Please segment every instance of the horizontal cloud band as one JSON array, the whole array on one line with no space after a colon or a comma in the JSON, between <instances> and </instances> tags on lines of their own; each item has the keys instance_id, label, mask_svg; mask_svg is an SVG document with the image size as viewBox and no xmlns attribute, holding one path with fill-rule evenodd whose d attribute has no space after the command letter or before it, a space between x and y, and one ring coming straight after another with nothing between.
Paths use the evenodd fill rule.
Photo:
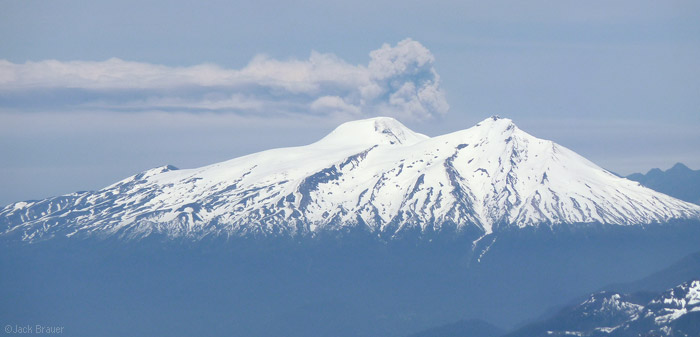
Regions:
<instances>
[{"instance_id":1,"label":"horizontal cloud band","mask_svg":"<svg viewBox=\"0 0 700 337\"><path fill-rule=\"evenodd\" d=\"M434 57L427 48L415 41L406 39L393 46L386 44L370 53L369 65L352 65L333 55L312 52L308 60L279 61L263 56L257 56L243 69L228 69L212 64L205 64L188 67L171 67L153 64L125 61L115 58L100 62L75 61L65 62L50 60L17 64L0 59L0 106L5 110L31 110L51 108L55 110L91 109L98 111L182 111L187 112L210 111L265 115L296 114L335 115L391 115L403 118L422 119L445 113L449 108L437 74L433 67Z\"/></svg>"}]
</instances>

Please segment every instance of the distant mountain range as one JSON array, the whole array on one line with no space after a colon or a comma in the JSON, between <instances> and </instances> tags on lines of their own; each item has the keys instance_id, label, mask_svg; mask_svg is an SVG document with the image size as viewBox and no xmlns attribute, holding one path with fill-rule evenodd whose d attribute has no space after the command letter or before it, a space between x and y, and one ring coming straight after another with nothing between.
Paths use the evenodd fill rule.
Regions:
<instances>
[{"instance_id":1,"label":"distant mountain range","mask_svg":"<svg viewBox=\"0 0 700 337\"><path fill-rule=\"evenodd\" d=\"M656 168L652 169L645 174L637 173L631 174L625 178L640 182L642 185L674 197L683 200L697 204L700 204L700 170L692 170L681 163L677 163L671 168L665 171Z\"/></svg>"},{"instance_id":2,"label":"distant mountain range","mask_svg":"<svg viewBox=\"0 0 700 337\"><path fill-rule=\"evenodd\" d=\"M476 241L493 233L523 228L554 227L564 224L638 225L666 222L675 219L700 219L700 206L670 197L608 172L563 146L534 137L521 130L510 119L491 117L468 129L432 138L412 131L392 118L380 117L342 124L323 139L306 146L270 150L199 168L181 170L169 165L145 171L97 191L76 193L35 201L16 202L0 209L0 235L5 238L33 242L56 237L116 237L124 239L143 239L149 237L184 238L195 241L207 238L252 237L311 237L363 233L389 241L409 237L429 240L441 236L463 236Z\"/></svg>"},{"instance_id":3,"label":"distant mountain range","mask_svg":"<svg viewBox=\"0 0 700 337\"><path fill-rule=\"evenodd\" d=\"M591 294L584 300L577 304L566 307L542 321L531 324L507 333L488 323L480 320L465 320L429 329L413 334L407 337L537 337L556 336L603 337L654 336L685 337L693 337L700 336L700 278L695 278L666 290L656 291L640 291L629 294L613 291L604 291ZM694 266L697 271L698 266Z\"/></svg>"},{"instance_id":4,"label":"distant mountain range","mask_svg":"<svg viewBox=\"0 0 700 337\"><path fill-rule=\"evenodd\" d=\"M588 299L581 303L563 310L553 317L543 322L533 324L506 335L503 337L530 337L563 336L600 337L656 336L692 337L700 335L700 279L686 282L659 294L647 293L625 294L614 292L603 292L590 295Z\"/></svg>"},{"instance_id":5,"label":"distant mountain range","mask_svg":"<svg viewBox=\"0 0 700 337\"><path fill-rule=\"evenodd\" d=\"M625 292L629 293L643 291L661 291L691 279L700 279L700 250L698 252L688 255L671 265L644 278L636 281L606 286L603 290Z\"/></svg>"},{"instance_id":6,"label":"distant mountain range","mask_svg":"<svg viewBox=\"0 0 700 337\"><path fill-rule=\"evenodd\" d=\"M547 315L542 319L507 333L484 321L474 319L461 321L432 328L413 334L407 337L534 337L557 336L601 337L654 336L691 337L700 336L700 251L686 257L664 269L636 282L608 286L605 291L590 294L574 304L565 306ZM677 281L679 278L692 281Z\"/></svg>"}]
</instances>

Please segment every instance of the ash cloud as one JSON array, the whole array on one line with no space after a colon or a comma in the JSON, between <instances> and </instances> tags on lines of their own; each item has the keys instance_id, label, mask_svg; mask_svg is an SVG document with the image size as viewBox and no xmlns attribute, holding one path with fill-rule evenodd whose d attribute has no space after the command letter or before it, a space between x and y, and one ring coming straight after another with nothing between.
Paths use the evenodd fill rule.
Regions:
<instances>
[{"instance_id":1,"label":"ash cloud","mask_svg":"<svg viewBox=\"0 0 700 337\"><path fill-rule=\"evenodd\" d=\"M272 116L297 115L359 117L386 115L407 119L426 119L445 114L449 108L439 77L433 66L435 59L431 52L417 41L406 39L394 45L385 44L369 54L370 58L367 65L353 65L332 54L312 52L307 60L278 60L262 55L256 56L242 69L229 69L213 64L203 64L185 67L174 67L148 63L127 61L115 58L104 61L67 61L48 60L18 64L0 59L0 110L5 111L65 111L138 112L142 111L235 113L239 115Z\"/></svg>"}]
</instances>

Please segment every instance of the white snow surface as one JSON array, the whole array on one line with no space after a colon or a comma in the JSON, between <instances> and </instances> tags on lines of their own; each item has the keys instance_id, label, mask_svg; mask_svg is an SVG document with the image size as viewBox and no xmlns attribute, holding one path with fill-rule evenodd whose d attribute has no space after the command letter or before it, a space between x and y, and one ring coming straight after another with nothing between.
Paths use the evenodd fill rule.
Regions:
<instances>
[{"instance_id":1,"label":"white snow surface","mask_svg":"<svg viewBox=\"0 0 700 337\"><path fill-rule=\"evenodd\" d=\"M686 313L700 310L700 280L694 280L669 290L659 298L652 301L651 305L654 310L652 314L654 317L654 322L658 325L668 324L686 314Z\"/></svg>"},{"instance_id":2,"label":"white snow surface","mask_svg":"<svg viewBox=\"0 0 700 337\"><path fill-rule=\"evenodd\" d=\"M510 119L491 117L468 129L432 138L412 131L392 118L380 117L342 124L318 142L305 146L268 150L200 168L179 170L169 166L154 168L94 192L81 192L43 200L13 203L0 210L0 235L16 235L29 242L61 234L70 236L78 234L140 238L156 233L172 237L202 238L207 236L312 235L322 232L343 232L357 229L391 238L410 232L420 234L475 232L484 235L504 229L579 223L599 223L613 225L640 225L678 219L700 219L700 207L654 191L608 172L563 146L534 137L521 130Z\"/></svg>"},{"instance_id":3,"label":"white snow surface","mask_svg":"<svg viewBox=\"0 0 700 337\"><path fill-rule=\"evenodd\" d=\"M602 294L592 294L589 299L580 305L583 311L583 316L607 316L620 315L627 316L629 320L633 320L643 312L645 306L624 300L620 294L615 293L610 295Z\"/></svg>"}]
</instances>

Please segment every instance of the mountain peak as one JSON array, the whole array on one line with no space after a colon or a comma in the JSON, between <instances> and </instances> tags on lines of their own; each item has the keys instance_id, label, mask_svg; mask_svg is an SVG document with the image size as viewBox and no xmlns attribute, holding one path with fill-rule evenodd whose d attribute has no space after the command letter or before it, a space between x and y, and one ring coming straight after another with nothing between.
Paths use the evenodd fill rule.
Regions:
<instances>
[{"instance_id":1,"label":"mountain peak","mask_svg":"<svg viewBox=\"0 0 700 337\"><path fill-rule=\"evenodd\" d=\"M36 202L11 204L0 210L0 237L11 236L30 242L57 235L112 235L143 238L153 233L198 239L211 235L240 236L274 235L313 236L323 232L336 233L350 229L366 230L383 238L397 238L414 233L426 238L443 233L455 233L475 239L511 228L582 224L636 225L667 222L671 219L700 219L700 207L652 191L628 180L616 177L570 150L546 140L539 139L517 128L511 120L494 116L471 128L432 138L414 132L392 118L380 117L344 123L318 142L307 146L270 150L199 168L170 172L174 167L164 166L143 172L97 191L51 198Z\"/></svg>"},{"instance_id":2,"label":"mountain peak","mask_svg":"<svg viewBox=\"0 0 700 337\"><path fill-rule=\"evenodd\" d=\"M509 139L515 131L519 129L511 119L505 118L495 115L478 122L474 127L470 128L468 132L475 132L481 135L482 138L491 139Z\"/></svg>"},{"instance_id":3,"label":"mountain peak","mask_svg":"<svg viewBox=\"0 0 700 337\"><path fill-rule=\"evenodd\" d=\"M685 172L692 171L692 170L682 163L678 162L673 167L666 171L669 172Z\"/></svg>"},{"instance_id":4,"label":"mountain peak","mask_svg":"<svg viewBox=\"0 0 700 337\"><path fill-rule=\"evenodd\" d=\"M429 138L429 137L413 131L395 119L390 117L377 117L343 123L316 144L331 145L346 145L351 144L374 145L411 145Z\"/></svg>"},{"instance_id":5,"label":"mountain peak","mask_svg":"<svg viewBox=\"0 0 700 337\"><path fill-rule=\"evenodd\" d=\"M486 126L490 127L500 125L508 126L512 125L515 126L514 122L511 119L502 117L498 115L494 115L487 118L476 124L476 126Z\"/></svg>"}]
</instances>

